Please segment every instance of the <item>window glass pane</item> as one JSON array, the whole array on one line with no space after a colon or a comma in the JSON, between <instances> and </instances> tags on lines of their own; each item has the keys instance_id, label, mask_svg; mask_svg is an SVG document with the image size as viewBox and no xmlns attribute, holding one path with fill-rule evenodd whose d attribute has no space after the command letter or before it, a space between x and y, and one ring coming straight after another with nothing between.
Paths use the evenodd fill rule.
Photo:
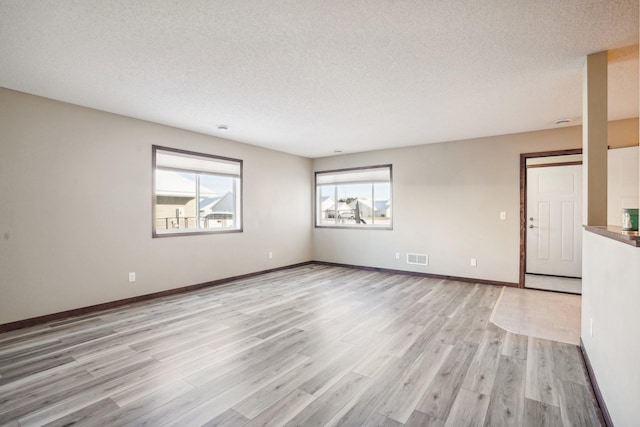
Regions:
<instances>
[{"instance_id":1,"label":"window glass pane","mask_svg":"<svg viewBox=\"0 0 640 427\"><path fill-rule=\"evenodd\" d=\"M371 224L371 195L372 184L344 184L337 186L338 190L338 195L337 216L341 224Z\"/></svg>"},{"instance_id":2,"label":"window glass pane","mask_svg":"<svg viewBox=\"0 0 640 427\"><path fill-rule=\"evenodd\" d=\"M196 206L195 202L196 194L196 174L183 172L167 171L158 169L156 172L156 191L155 224L156 230L185 230L197 228L196 217Z\"/></svg>"},{"instance_id":3,"label":"window glass pane","mask_svg":"<svg viewBox=\"0 0 640 427\"><path fill-rule=\"evenodd\" d=\"M391 165L366 168L349 169L334 171L316 172L316 226L342 226L364 228L370 227L391 228L392 224L391 215Z\"/></svg>"},{"instance_id":4,"label":"window glass pane","mask_svg":"<svg viewBox=\"0 0 640 427\"><path fill-rule=\"evenodd\" d=\"M234 228L236 220L235 178L223 176L218 176L203 174L200 178L200 220L201 228L215 229L216 228Z\"/></svg>"},{"instance_id":5,"label":"window glass pane","mask_svg":"<svg viewBox=\"0 0 640 427\"><path fill-rule=\"evenodd\" d=\"M374 189L374 223L377 225L384 225L391 226L391 212L390 183L376 183L373 185Z\"/></svg>"},{"instance_id":6,"label":"window glass pane","mask_svg":"<svg viewBox=\"0 0 640 427\"><path fill-rule=\"evenodd\" d=\"M241 231L241 199L242 161L210 155L154 146L154 201L153 236L157 237L190 233L210 233L230 231Z\"/></svg>"},{"instance_id":7,"label":"window glass pane","mask_svg":"<svg viewBox=\"0 0 640 427\"><path fill-rule=\"evenodd\" d=\"M318 223L326 225L336 224L336 210L335 195L336 185L323 185L318 188L319 199L318 202L319 209L318 216Z\"/></svg>"}]
</instances>

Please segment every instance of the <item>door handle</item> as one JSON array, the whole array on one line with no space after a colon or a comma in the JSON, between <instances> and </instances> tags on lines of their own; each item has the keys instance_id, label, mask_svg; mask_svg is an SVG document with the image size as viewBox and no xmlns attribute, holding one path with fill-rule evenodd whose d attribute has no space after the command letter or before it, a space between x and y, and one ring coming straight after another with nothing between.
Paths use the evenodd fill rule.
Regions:
<instances>
[{"instance_id":1,"label":"door handle","mask_svg":"<svg viewBox=\"0 0 640 427\"><path fill-rule=\"evenodd\" d=\"M529 220L532 221L535 219L532 217L530 217Z\"/></svg>"},{"instance_id":2,"label":"door handle","mask_svg":"<svg viewBox=\"0 0 640 427\"><path fill-rule=\"evenodd\" d=\"M530 229L534 228L534 226L532 223L530 226L529 224L529 228L532 228Z\"/></svg>"}]
</instances>

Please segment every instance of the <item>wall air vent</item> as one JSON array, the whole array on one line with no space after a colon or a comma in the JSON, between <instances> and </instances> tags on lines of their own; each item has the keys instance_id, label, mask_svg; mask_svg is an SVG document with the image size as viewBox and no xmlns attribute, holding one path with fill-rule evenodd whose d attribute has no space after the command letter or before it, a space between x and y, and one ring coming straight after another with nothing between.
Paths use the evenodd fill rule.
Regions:
<instances>
[{"instance_id":1,"label":"wall air vent","mask_svg":"<svg viewBox=\"0 0 640 427\"><path fill-rule=\"evenodd\" d=\"M424 265L428 265L428 255L424 254L419 254L407 253L407 264Z\"/></svg>"}]
</instances>

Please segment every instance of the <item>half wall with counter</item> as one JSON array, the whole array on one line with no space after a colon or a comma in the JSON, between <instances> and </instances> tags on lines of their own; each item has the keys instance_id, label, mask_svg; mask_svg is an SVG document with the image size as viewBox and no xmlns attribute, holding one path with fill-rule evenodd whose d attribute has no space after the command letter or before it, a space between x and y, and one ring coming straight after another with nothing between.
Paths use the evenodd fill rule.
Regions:
<instances>
[{"instance_id":1,"label":"half wall with counter","mask_svg":"<svg viewBox=\"0 0 640 427\"><path fill-rule=\"evenodd\" d=\"M602 398L613 424L617 426L635 426L640 418L640 406L638 402L640 395L640 246L640 235L623 233L620 227L608 227L586 227L583 233L583 266L582 327L581 331L583 350L586 354Z\"/></svg>"}]
</instances>

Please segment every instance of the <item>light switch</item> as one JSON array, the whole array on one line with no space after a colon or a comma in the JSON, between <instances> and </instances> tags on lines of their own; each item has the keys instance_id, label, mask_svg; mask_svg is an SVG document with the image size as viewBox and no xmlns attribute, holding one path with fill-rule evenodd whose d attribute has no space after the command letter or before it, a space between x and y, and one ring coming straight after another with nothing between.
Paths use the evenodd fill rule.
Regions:
<instances>
[{"instance_id":1,"label":"light switch","mask_svg":"<svg viewBox=\"0 0 640 427\"><path fill-rule=\"evenodd\" d=\"M506 213L505 211L501 211L500 214L500 220L506 220Z\"/></svg>"}]
</instances>

